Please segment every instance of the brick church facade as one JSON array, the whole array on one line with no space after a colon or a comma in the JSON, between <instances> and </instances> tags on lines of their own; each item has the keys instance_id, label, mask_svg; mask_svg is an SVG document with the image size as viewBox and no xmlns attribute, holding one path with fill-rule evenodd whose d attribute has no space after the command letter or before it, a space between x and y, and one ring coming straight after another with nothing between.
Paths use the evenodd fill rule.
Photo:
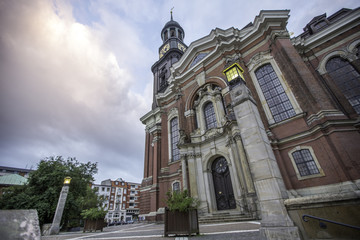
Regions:
<instances>
[{"instance_id":1,"label":"brick church facade","mask_svg":"<svg viewBox=\"0 0 360 240\"><path fill-rule=\"evenodd\" d=\"M217 28L202 38L193 42L188 46L184 43L185 31L172 17L161 31L162 44L159 49L159 59L152 67L154 78L153 108L140 119L146 127L144 175L141 187L140 215L151 221L162 221L167 191L188 189L191 195L199 200L198 213L203 218L210 218L222 213L248 219L261 219L265 234L276 227L291 227L289 233L295 240L300 236L295 232L300 231L303 238L310 238L318 232L301 219L304 214L317 216L359 226L360 219L351 215L355 212L359 213L360 157L360 9L342 9L328 17L324 14L313 18L305 27L303 33L291 39L286 27L289 16L289 10L261 11L254 21L241 29L231 28L224 30ZM232 71L233 66L238 68L242 86L238 88L229 86L229 76L224 76L224 71ZM337 236L330 231L329 236Z\"/></svg>"}]
</instances>

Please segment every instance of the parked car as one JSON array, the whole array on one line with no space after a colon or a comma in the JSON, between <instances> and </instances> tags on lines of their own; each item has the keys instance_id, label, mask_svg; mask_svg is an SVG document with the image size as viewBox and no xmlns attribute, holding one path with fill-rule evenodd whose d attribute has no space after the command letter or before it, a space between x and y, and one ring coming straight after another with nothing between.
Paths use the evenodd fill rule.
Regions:
<instances>
[{"instance_id":1,"label":"parked car","mask_svg":"<svg viewBox=\"0 0 360 240\"><path fill-rule=\"evenodd\" d=\"M133 220L129 220L128 219L127 224L133 224L135 222Z\"/></svg>"}]
</instances>

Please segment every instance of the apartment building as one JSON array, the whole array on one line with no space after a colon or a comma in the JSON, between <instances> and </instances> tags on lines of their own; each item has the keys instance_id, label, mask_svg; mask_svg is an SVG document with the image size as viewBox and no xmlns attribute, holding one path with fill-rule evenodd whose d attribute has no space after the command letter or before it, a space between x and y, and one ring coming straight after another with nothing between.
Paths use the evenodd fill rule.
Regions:
<instances>
[{"instance_id":1,"label":"apartment building","mask_svg":"<svg viewBox=\"0 0 360 240\"><path fill-rule=\"evenodd\" d=\"M103 206L108 212L105 218L108 223L114 222L135 220L138 218L139 210L139 191L140 183L130 183L125 181L121 178L114 180L108 179L101 182L101 184L93 184L92 188L97 190L98 195L104 197Z\"/></svg>"}]
</instances>

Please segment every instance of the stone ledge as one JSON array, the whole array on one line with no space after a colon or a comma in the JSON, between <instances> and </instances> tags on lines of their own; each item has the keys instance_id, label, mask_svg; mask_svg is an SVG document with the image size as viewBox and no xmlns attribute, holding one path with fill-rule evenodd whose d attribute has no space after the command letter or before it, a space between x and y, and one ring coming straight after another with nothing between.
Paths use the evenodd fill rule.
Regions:
<instances>
[{"instance_id":1,"label":"stone ledge","mask_svg":"<svg viewBox=\"0 0 360 240\"><path fill-rule=\"evenodd\" d=\"M285 200L284 203L286 207L294 207L300 205L307 205L319 203L335 202L351 200L360 200L360 190L355 190L357 191L342 193L329 193L321 194L310 196L300 197L288 199Z\"/></svg>"}]
</instances>

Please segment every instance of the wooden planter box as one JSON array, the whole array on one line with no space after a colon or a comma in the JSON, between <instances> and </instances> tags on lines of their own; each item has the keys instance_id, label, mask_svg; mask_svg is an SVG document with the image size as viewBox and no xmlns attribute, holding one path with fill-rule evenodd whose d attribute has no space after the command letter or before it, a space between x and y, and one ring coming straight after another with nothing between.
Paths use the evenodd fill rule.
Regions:
<instances>
[{"instance_id":1,"label":"wooden planter box","mask_svg":"<svg viewBox=\"0 0 360 240\"><path fill-rule=\"evenodd\" d=\"M91 231L90 232L98 230L103 231L103 228L108 225L106 223L104 220L105 219L98 219L94 220L90 219L85 219L83 232L87 231Z\"/></svg>"},{"instance_id":2,"label":"wooden planter box","mask_svg":"<svg viewBox=\"0 0 360 240\"><path fill-rule=\"evenodd\" d=\"M175 212L169 211L166 207L165 211L164 234L166 238L169 234L182 235L187 235L189 236L194 233L199 234L198 216L197 211L196 209L186 212L174 211Z\"/></svg>"}]
</instances>

